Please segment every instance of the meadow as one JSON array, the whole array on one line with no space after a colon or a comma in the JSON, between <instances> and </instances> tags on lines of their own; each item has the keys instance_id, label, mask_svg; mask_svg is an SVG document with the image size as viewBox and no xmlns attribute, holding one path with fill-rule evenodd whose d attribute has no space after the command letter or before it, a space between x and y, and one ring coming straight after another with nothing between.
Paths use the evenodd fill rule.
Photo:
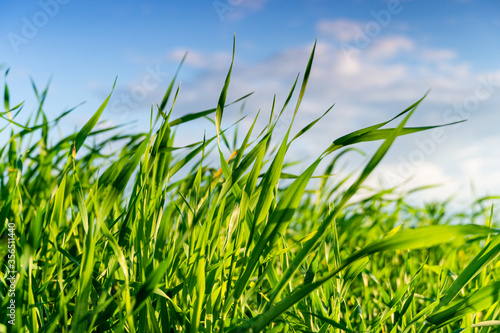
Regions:
<instances>
[{"instance_id":1,"label":"meadow","mask_svg":"<svg viewBox=\"0 0 500 333\"><path fill-rule=\"evenodd\" d=\"M300 130L293 127L311 73L315 47L302 75L297 77L283 106L273 102L271 111L258 114L268 120L266 126L257 129L257 117L242 135L239 125L222 126L225 107L243 101L248 95L234 101L226 101L232 70L232 61L215 108L172 117L178 93L175 74L161 102L151 109L151 129L143 133L124 133L119 126L96 129L113 92L80 130L62 137L56 128L73 110L49 120L44 105L48 90L32 85L39 105L26 123L17 121L24 104L11 102L6 72L1 131L10 132L9 140L0 145L0 268L0 330L24 332L418 332L500 332L500 264L496 259L500 251L500 239L494 218L493 198L480 198L463 212L448 212L448 201L411 205L407 200L408 192L401 194L394 189L375 190L359 201L356 195L398 137L430 129L436 126L410 127L405 125L425 96L391 119L331 140L330 146L312 161L300 161L304 171L298 174L291 173L286 158L294 143L324 117L319 117ZM339 161L352 155L357 144L373 141L380 144L363 167L348 177L338 177ZM212 121L217 134L186 146L176 146L175 129L206 119ZM276 125L287 111L292 120L284 133L276 134ZM107 134L106 141L94 139Z\"/></svg>"}]
</instances>

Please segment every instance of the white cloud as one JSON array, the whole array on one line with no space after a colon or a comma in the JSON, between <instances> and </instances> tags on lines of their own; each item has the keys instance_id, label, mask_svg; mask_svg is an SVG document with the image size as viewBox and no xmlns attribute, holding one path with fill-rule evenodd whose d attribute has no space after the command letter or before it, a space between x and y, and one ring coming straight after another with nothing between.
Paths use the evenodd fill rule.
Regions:
<instances>
[{"instance_id":1,"label":"white cloud","mask_svg":"<svg viewBox=\"0 0 500 333\"><path fill-rule=\"evenodd\" d=\"M367 50L369 55L370 56L381 59L387 59L391 58L395 56L401 52L409 51L413 51L415 48L414 41L406 37L400 36L394 36L392 37L385 37L378 39L374 41L372 46Z\"/></svg>"},{"instance_id":2,"label":"white cloud","mask_svg":"<svg viewBox=\"0 0 500 333\"><path fill-rule=\"evenodd\" d=\"M222 2L222 3L220 8L215 10L218 11L220 19L228 19L234 21L242 19L246 17L249 13L262 10L268 2L272 0L230 0L232 1ZM217 2L213 2L215 8Z\"/></svg>"},{"instance_id":3,"label":"white cloud","mask_svg":"<svg viewBox=\"0 0 500 333\"><path fill-rule=\"evenodd\" d=\"M455 54L457 53L452 50L446 49L424 49L420 51L420 59L430 61L449 61L455 59L457 55Z\"/></svg>"},{"instance_id":4,"label":"white cloud","mask_svg":"<svg viewBox=\"0 0 500 333\"><path fill-rule=\"evenodd\" d=\"M332 37L337 40L341 42L350 42L359 35L363 28L363 24L360 22L351 20L343 19L337 20L324 20L319 22L316 27L319 33Z\"/></svg>"},{"instance_id":5,"label":"white cloud","mask_svg":"<svg viewBox=\"0 0 500 333\"><path fill-rule=\"evenodd\" d=\"M375 181L379 183L386 188L397 186L400 186L402 190L409 190L419 186L434 185L445 185L450 183L452 179L443 169L442 167L430 162L422 162L412 167L406 167L402 168L401 163L383 163L373 175L370 180L374 186L378 185Z\"/></svg>"},{"instance_id":6,"label":"white cloud","mask_svg":"<svg viewBox=\"0 0 500 333\"><path fill-rule=\"evenodd\" d=\"M468 64L461 61L453 50L423 46L406 36L381 36L375 39L363 50L347 58L338 45L339 41L347 41L351 38L350 31L360 27L359 23L348 21L325 22L318 23L318 31L333 33L337 42L319 39L308 87L293 129L298 130L325 111L332 103L336 103L335 108L315 128L294 144L291 153L293 157L316 156L334 139L351 131L383 121L393 116L418 99L431 87L431 92L412 120L420 125L426 125L430 122L444 123L443 114L457 103L461 103L474 92L480 73L474 72ZM498 146L500 139L497 135L489 141L483 142L460 131L461 147L455 147L457 138L452 136L437 148L438 152L425 157L424 161L416 166L413 177L407 188L444 182L446 185L433 191L435 197L445 198L459 189L467 188L467 183L471 178L483 189L500 189L500 178L495 176L497 170L491 166L500 158L476 147L481 144L490 147ZM255 90L255 95L249 98L244 113L249 116L241 125L246 129L260 108L261 113L256 132L267 122L274 93L277 94L277 111L281 108L298 71L303 73L313 45L309 44L284 50L256 64L246 64L236 59L229 89L228 102ZM195 77L184 82L174 112L174 116L212 107L216 105L230 61L230 54L226 52L204 52L191 49L185 64L196 70ZM415 147L407 138L396 141L406 145L392 148L374 179L397 169L401 162L396 158L408 155ZM223 126L227 126L238 119L238 107L227 108L223 120ZM276 137L283 135L291 118L295 100L292 100ZM179 48L169 53L168 58L175 64L184 56L184 48ZM164 91L155 90L146 100L160 101ZM500 118L493 111L473 111L477 113L486 112L493 118L482 117L490 123ZM208 122L202 124L211 132L213 126ZM500 94L500 88L496 84L494 94ZM300 88L300 78L295 96ZM190 127L185 134L189 136Z\"/></svg>"},{"instance_id":7,"label":"white cloud","mask_svg":"<svg viewBox=\"0 0 500 333\"><path fill-rule=\"evenodd\" d=\"M496 136L490 136L477 138L475 144L462 151L462 148L455 153L462 162L460 165L460 170L462 174L467 175L470 179L477 187L489 192L500 189L500 177L498 177L498 162L500 159L500 152L492 147L498 147L500 144L500 137Z\"/></svg>"}]
</instances>

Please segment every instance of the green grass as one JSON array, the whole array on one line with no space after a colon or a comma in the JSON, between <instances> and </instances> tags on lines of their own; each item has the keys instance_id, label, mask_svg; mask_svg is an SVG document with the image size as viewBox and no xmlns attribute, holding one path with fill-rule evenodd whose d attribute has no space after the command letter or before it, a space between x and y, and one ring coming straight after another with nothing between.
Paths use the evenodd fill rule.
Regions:
<instances>
[{"instance_id":1,"label":"green grass","mask_svg":"<svg viewBox=\"0 0 500 333\"><path fill-rule=\"evenodd\" d=\"M175 90L175 76L161 103L152 109L150 132L125 134L118 128L95 129L108 104L109 96L81 130L62 138L53 130L68 112L50 121L43 110L47 91L34 88L39 107L23 125L16 120L23 106L11 104L6 73L2 132L11 134L0 150L0 205L1 323L13 330L28 332L426 332L497 332L500 326L500 265L496 259L500 251L499 230L494 228L493 210L488 197L473 203L471 212L449 213L449 202L412 206L405 195L395 195L395 189L374 192L362 201L353 201L367 179L399 136L429 129L434 126L410 128L405 125L423 98L389 120L331 140L331 145L311 162L302 161L305 171L295 176L287 171L286 157L294 142L321 120L321 116L302 129L294 129L313 63L314 47L302 79L295 81L282 108L274 104L266 127L257 129L257 117L241 138L232 127L223 127L232 63L215 108L173 119L172 112L179 89ZM379 146L362 170L355 170L351 178L339 178L337 161L353 151L353 144L378 140ZM215 123L216 134L184 147L175 146L175 129L208 119ZM15 225L16 326L8 324L8 255L9 223ZM294 110L291 125L279 138L275 127L289 107ZM109 136L103 142L94 139L100 134ZM108 145L119 148L109 152Z\"/></svg>"}]
</instances>

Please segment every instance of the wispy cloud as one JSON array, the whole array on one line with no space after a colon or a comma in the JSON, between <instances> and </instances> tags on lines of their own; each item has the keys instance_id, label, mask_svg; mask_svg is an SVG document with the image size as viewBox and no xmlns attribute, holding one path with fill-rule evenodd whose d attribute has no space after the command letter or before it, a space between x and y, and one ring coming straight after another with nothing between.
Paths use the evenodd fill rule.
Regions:
<instances>
[{"instance_id":1,"label":"wispy cloud","mask_svg":"<svg viewBox=\"0 0 500 333\"><path fill-rule=\"evenodd\" d=\"M212 3L220 19L223 20L235 21L240 20L246 17L250 13L259 11L263 10L268 2L273 0L234 0L230 1L224 0L214 0Z\"/></svg>"},{"instance_id":2,"label":"wispy cloud","mask_svg":"<svg viewBox=\"0 0 500 333\"><path fill-rule=\"evenodd\" d=\"M455 59L457 56L455 51L447 49L423 49L421 50L420 51L420 59L430 61L449 61Z\"/></svg>"},{"instance_id":3,"label":"wispy cloud","mask_svg":"<svg viewBox=\"0 0 500 333\"><path fill-rule=\"evenodd\" d=\"M385 37L378 39L374 41L372 46L368 50L368 55L373 57L386 60L390 59L399 54L403 52L407 52L415 50L415 43L410 38L402 36L394 36L392 37Z\"/></svg>"},{"instance_id":4,"label":"wispy cloud","mask_svg":"<svg viewBox=\"0 0 500 333\"><path fill-rule=\"evenodd\" d=\"M363 26L362 22L352 20L344 19L338 19L336 20L324 20L320 21L317 25L317 29L320 34L327 36L332 37L336 40L342 42L350 42L354 40L362 30Z\"/></svg>"}]
</instances>

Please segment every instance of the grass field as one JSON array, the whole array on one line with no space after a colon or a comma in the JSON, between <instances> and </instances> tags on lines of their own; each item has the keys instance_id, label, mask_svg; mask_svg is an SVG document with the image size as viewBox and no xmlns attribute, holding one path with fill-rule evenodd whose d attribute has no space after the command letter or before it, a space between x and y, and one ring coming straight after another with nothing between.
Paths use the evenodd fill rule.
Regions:
<instances>
[{"instance_id":1,"label":"grass field","mask_svg":"<svg viewBox=\"0 0 500 333\"><path fill-rule=\"evenodd\" d=\"M172 112L178 92L174 78L162 101L151 110L151 130L146 133L122 133L118 127L95 130L110 96L79 131L62 138L54 128L69 112L50 120L43 110L47 91L34 88L39 106L27 123L18 123L16 116L23 106L10 101L6 75L2 132L11 132L9 141L0 146L1 291L0 328L26 332L462 332L500 332L500 264L496 259L500 251L500 237L494 223L492 200L477 200L469 212L449 214L446 202L413 206L390 190L378 192L358 202L352 199L398 137L432 128L404 126L423 98L398 114L394 118L335 139L314 161L302 161L305 171L296 175L289 173L284 159L292 144L322 119L318 118L302 129L292 128L305 92L314 57L314 48L303 75L294 82L284 106L273 105L271 114L259 114L269 120L265 128L256 128L256 120L239 141L234 129L222 126L226 97L230 82L232 62L216 108L172 119ZM379 146L364 167L350 178L338 178L338 158L347 158L357 143L377 140ZM217 134L184 147L175 146L175 129L207 118L213 121ZM272 136L284 111L294 115L289 128L281 137ZM100 133L109 135L103 142L94 140Z\"/></svg>"}]
</instances>

